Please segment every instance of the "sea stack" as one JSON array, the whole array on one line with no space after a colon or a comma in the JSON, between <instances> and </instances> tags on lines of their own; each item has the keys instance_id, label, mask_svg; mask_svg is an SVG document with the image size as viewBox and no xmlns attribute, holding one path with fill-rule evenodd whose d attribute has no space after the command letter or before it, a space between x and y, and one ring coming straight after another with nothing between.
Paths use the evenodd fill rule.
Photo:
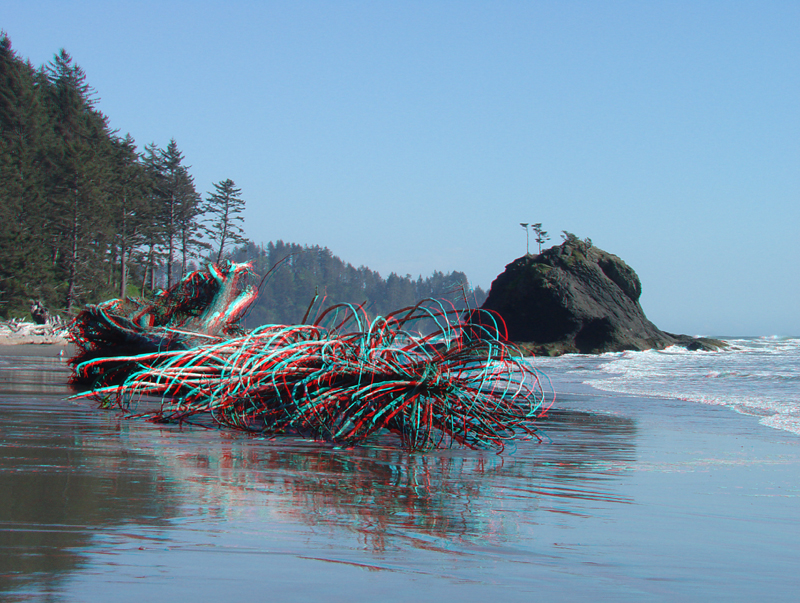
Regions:
<instances>
[{"instance_id":1,"label":"sea stack","mask_svg":"<svg viewBox=\"0 0 800 603\"><path fill-rule=\"evenodd\" d=\"M721 341L666 333L647 319L639 303L642 287L636 272L620 258L593 246L590 241L571 236L561 244L537 254L528 254L507 265L505 271L493 281L488 298L481 308L497 312L506 323L509 338L526 352L539 355L556 355L566 353L599 353L632 350L660 349L677 344L696 350L716 349L723 345Z\"/></svg>"}]
</instances>

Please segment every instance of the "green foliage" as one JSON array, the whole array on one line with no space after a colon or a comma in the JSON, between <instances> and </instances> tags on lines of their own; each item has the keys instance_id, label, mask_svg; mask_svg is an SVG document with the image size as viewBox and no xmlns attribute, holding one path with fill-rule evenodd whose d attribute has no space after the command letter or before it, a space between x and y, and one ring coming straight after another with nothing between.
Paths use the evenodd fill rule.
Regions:
<instances>
[{"instance_id":1,"label":"green foliage","mask_svg":"<svg viewBox=\"0 0 800 603\"><path fill-rule=\"evenodd\" d=\"M587 237L582 240L574 234L565 230L561 232L564 240L564 245L572 249L572 254L566 258L567 265L573 266L579 258L584 260L592 246L592 240Z\"/></svg>"},{"instance_id":2,"label":"green foliage","mask_svg":"<svg viewBox=\"0 0 800 603\"><path fill-rule=\"evenodd\" d=\"M32 299L42 301L52 313L69 312L83 304L126 295L147 295L178 280L210 246L202 237L208 233L214 244L213 261L222 258L231 246L246 243L241 229L244 204L240 191L229 178L214 185L215 190L203 204L180 149L173 138L164 149L151 142L140 154L131 135L121 136L110 130L85 73L64 50L59 51L48 65L37 69L14 53L8 36L0 31L0 319L24 315ZM326 304L339 302L366 303L372 312L384 313L412 304L424 297L462 297L455 289L467 279L462 273L435 273L427 279L390 275L386 279L365 267L355 268L334 257L327 249L301 247L278 242L263 250L249 244L233 254L240 258L256 257L256 269L263 273L285 256L292 257L264 283L262 300L251 314L251 324L299 322L318 290ZM486 295L477 288L475 307Z\"/></svg>"},{"instance_id":3,"label":"green foliage","mask_svg":"<svg viewBox=\"0 0 800 603\"><path fill-rule=\"evenodd\" d=\"M264 275L275 265L285 259L262 283L259 297L245 320L246 327L252 327L264 324L294 324L300 322L314 299L318 295L310 320L318 309L338 303L363 304L371 315L382 315L412 305L424 298L448 299L458 308L481 306L487 295L481 288L469 289L466 276L461 272L446 274L436 271L430 277L414 279L409 275L402 277L393 272L386 278L364 266L357 268L335 256L327 248L303 246L279 241L260 247L250 243L236 250L230 257L235 261L252 261L255 273Z\"/></svg>"},{"instance_id":4,"label":"green foliage","mask_svg":"<svg viewBox=\"0 0 800 603\"><path fill-rule=\"evenodd\" d=\"M221 261L226 246L246 243L242 227L243 221L241 214L245 207L245 201L241 197L241 189L236 188L235 184L230 178L214 184L216 192L210 193L203 208L206 214L211 216L204 228L211 240L215 242L218 249L216 257L217 262Z\"/></svg>"},{"instance_id":5,"label":"green foliage","mask_svg":"<svg viewBox=\"0 0 800 603\"><path fill-rule=\"evenodd\" d=\"M115 178L110 160L111 152L111 137L106 117L94 109L93 91L86 81L86 75L78 65L74 64L68 53L62 49L46 69L50 85L47 90L55 137L47 155L47 201L50 206L46 222L52 238L53 252L58 258L56 275L66 282L63 305L68 313L78 303L85 300L87 284L94 290L102 286L104 275L102 271L112 229L106 215L112 203L108 184Z\"/></svg>"},{"instance_id":6,"label":"green foliage","mask_svg":"<svg viewBox=\"0 0 800 603\"><path fill-rule=\"evenodd\" d=\"M536 236L535 240L538 245L538 251L541 255L542 245L546 243L550 238L548 233L542 229L542 223L536 223L531 226Z\"/></svg>"},{"instance_id":7,"label":"green foliage","mask_svg":"<svg viewBox=\"0 0 800 603\"><path fill-rule=\"evenodd\" d=\"M166 249L167 288L179 280L175 274L176 254L181 254L181 276L185 273L189 259L194 256L194 252L206 247L199 239L202 228L200 221L201 211L201 199L195 188L193 177L189 173L189 167L183 164L184 156L180 151L175 140L171 139L166 149L158 151L151 164L154 178L153 200L155 205L155 213L163 226L161 238Z\"/></svg>"},{"instance_id":8,"label":"green foliage","mask_svg":"<svg viewBox=\"0 0 800 603\"><path fill-rule=\"evenodd\" d=\"M43 75L17 57L5 33L0 33L0 313L12 316L27 304L27 298L37 294L50 294L53 286L48 280L46 266L49 259L45 244L47 239L41 227L41 222L46 204L44 180L45 168L42 151L51 143L53 137L44 94L47 83Z\"/></svg>"},{"instance_id":9,"label":"green foliage","mask_svg":"<svg viewBox=\"0 0 800 603\"><path fill-rule=\"evenodd\" d=\"M106 117L96 109L97 100L84 72L63 49L48 64L38 70L17 56L6 33L0 33L0 316L12 316L35 298L54 310L68 311L84 303L127 293L130 283L137 291L175 281L187 268L187 263L208 245L200 240L201 201L183 157L174 140L163 150L152 144L140 155L131 136L120 137L109 129ZM163 271L167 282L158 282Z\"/></svg>"}]
</instances>

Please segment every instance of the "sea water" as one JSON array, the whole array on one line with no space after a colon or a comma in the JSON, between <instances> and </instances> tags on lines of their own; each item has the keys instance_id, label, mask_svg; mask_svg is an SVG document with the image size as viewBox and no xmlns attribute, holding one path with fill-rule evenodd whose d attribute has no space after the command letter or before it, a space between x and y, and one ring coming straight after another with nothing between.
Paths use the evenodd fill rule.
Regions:
<instances>
[{"instance_id":1,"label":"sea water","mask_svg":"<svg viewBox=\"0 0 800 603\"><path fill-rule=\"evenodd\" d=\"M690 351L676 346L657 351L611 353L593 357L581 355L536 359L535 364L563 385L571 382L584 384L599 390L649 397L677 399L705 404L726 406L737 412L758 417L761 424L800 435L800 338L762 337L724 340L728 345L725 349L711 352Z\"/></svg>"}]
</instances>

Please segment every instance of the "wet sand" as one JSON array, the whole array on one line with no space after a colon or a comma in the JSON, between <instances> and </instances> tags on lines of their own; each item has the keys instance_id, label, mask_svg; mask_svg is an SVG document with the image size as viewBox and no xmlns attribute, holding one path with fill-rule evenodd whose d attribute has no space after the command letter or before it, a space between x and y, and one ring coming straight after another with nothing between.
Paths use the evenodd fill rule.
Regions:
<instances>
[{"instance_id":1,"label":"wet sand","mask_svg":"<svg viewBox=\"0 0 800 603\"><path fill-rule=\"evenodd\" d=\"M522 442L503 454L455 450L415 456L387 448L339 449L294 438L265 440L222 431L159 425L124 419L87 401L66 401L65 365L55 357L7 356L0 350L0 599L69 601L214 600L261 601L464 601L495 600L621 601L794 600L799 585L800 437L759 425L756 419L721 408L683 402L609 395L569 382L569 375L554 375L559 399L542 427L544 442Z\"/></svg>"},{"instance_id":2,"label":"wet sand","mask_svg":"<svg viewBox=\"0 0 800 603\"><path fill-rule=\"evenodd\" d=\"M59 357L70 358L75 352L75 345L60 339L54 342L34 343L21 343L15 342L11 343L0 338L0 356L34 357L49 358Z\"/></svg>"}]
</instances>

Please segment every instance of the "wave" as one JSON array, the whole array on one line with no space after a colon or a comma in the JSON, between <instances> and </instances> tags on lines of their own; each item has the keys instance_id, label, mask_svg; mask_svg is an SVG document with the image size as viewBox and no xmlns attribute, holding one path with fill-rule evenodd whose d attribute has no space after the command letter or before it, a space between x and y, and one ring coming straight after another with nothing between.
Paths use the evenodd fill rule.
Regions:
<instances>
[{"instance_id":1,"label":"wave","mask_svg":"<svg viewBox=\"0 0 800 603\"><path fill-rule=\"evenodd\" d=\"M610 356L583 382L599 390L653 397L673 398L706 404L727 406L738 412L759 417L761 424L800 435L800 339L784 337L747 338L727 339L728 349L711 352L691 352L677 346L658 351L625 352Z\"/></svg>"}]
</instances>

